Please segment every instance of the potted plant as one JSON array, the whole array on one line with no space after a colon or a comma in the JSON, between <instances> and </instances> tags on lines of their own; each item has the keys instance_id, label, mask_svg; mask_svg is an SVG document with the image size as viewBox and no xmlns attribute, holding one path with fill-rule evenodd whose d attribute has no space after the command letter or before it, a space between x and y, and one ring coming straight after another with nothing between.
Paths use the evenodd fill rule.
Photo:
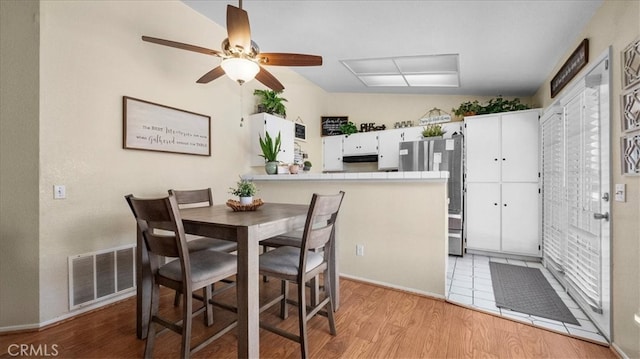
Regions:
<instances>
[{"instance_id":1,"label":"potted plant","mask_svg":"<svg viewBox=\"0 0 640 359\"><path fill-rule=\"evenodd\" d=\"M240 181L237 182L236 188L229 187L230 191L229 193L239 197L241 205L248 205L253 203L253 197L257 192L257 187L252 181L245 179L240 178Z\"/></svg>"},{"instance_id":2,"label":"potted plant","mask_svg":"<svg viewBox=\"0 0 640 359\"><path fill-rule=\"evenodd\" d=\"M459 117L488 114L506 112L524 110L529 109L531 106L521 103L519 98L515 98L512 100L508 100L499 95L498 97L490 99L485 105L480 104L477 100L464 102L457 108L452 109L455 115Z\"/></svg>"},{"instance_id":3,"label":"potted plant","mask_svg":"<svg viewBox=\"0 0 640 359\"><path fill-rule=\"evenodd\" d=\"M283 102L287 102L287 99L280 97L281 91L266 90L256 89L253 94L260 97L260 101L258 105L258 111L273 114L281 115L282 117L286 117L286 108Z\"/></svg>"},{"instance_id":4,"label":"potted plant","mask_svg":"<svg viewBox=\"0 0 640 359\"><path fill-rule=\"evenodd\" d=\"M460 104L458 108L453 108L452 111L457 117L471 116L475 115L479 113L482 107L478 101L474 100L475 101L467 101Z\"/></svg>"},{"instance_id":5,"label":"potted plant","mask_svg":"<svg viewBox=\"0 0 640 359\"><path fill-rule=\"evenodd\" d=\"M423 128L422 135L424 138L433 137L439 137L443 136L446 131L441 128L443 127L439 124L430 124Z\"/></svg>"},{"instance_id":6,"label":"potted plant","mask_svg":"<svg viewBox=\"0 0 640 359\"><path fill-rule=\"evenodd\" d=\"M350 121L345 124L343 124L340 126L340 130L343 134L347 135L352 134L358 132L357 128L353 122Z\"/></svg>"},{"instance_id":7,"label":"potted plant","mask_svg":"<svg viewBox=\"0 0 640 359\"><path fill-rule=\"evenodd\" d=\"M305 172L310 170L312 166L312 163L310 161L306 160L305 162L304 160L303 167L303 171L305 171Z\"/></svg>"},{"instance_id":8,"label":"potted plant","mask_svg":"<svg viewBox=\"0 0 640 359\"><path fill-rule=\"evenodd\" d=\"M267 174L276 174L278 164L277 159L277 155L280 151L281 147L281 134L279 131L275 141L274 141L268 132L265 132L265 140L260 135L259 138L260 145L263 155L259 155L265 159L265 170Z\"/></svg>"}]
</instances>

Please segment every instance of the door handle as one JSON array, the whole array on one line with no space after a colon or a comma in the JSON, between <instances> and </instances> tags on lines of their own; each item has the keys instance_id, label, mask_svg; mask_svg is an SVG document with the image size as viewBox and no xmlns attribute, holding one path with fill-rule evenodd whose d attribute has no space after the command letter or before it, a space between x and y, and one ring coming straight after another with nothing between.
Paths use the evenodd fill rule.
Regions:
<instances>
[{"instance_id":1,"label":"door handle","mask_svg":"<svg viewBox=\"0 0 640 359\"><path fill-rule=\"evenodd\" d=\"M603 213L594 213L593 217L598 220L605 219L603 220L609 221L609 213L607 212Z\"/></svg>"}]
</instances>

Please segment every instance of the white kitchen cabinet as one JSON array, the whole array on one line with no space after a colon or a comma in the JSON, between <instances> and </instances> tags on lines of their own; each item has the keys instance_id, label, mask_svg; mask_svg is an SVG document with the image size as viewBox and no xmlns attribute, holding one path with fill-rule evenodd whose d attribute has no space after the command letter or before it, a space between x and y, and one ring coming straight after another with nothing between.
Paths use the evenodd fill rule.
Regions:
<instances>
[{"instance_id":1,"label":"white kitchen cabinet","mask_svg":"<svg viewBox=\"0 0 640 359\"><path fill-rule=\"evenodd\" d=\"M363 132L361 133L356 133L344 136L343 145L343 156L378 155L378 143L377 132Z\"/></svg>"},{"instance_id":2,"label":"white kitchen cabinet","mask_svg":"<svg viewBox=\"0 0 640 359\"><path fill-rule=\"evenodd\" d=\"M284 163L293 163L294 159L294 123L283 118L265 113L259 113L249 116L250 140L250 146L251 150L250 163L251 166L263 166L265 162L264 158L260 156L262 152L259 141L259 137L265 138L265 134L267 131L274 141L280 132L281 138L281 150L277 156L277 160Z\"/></svg>"},{"instance_id":3,"label":"white kitchen cabinet","mask_svg":"<svg viewBox=\"0 0 640 359\"><path fill-rule=\"evenodd\" d=\"M539 115L538 109L470 117L465 118L466 165L465 170L466 180L465 215L467 248L471 250L489 251L538 257L541 255L539 222L540 214L538 173L539 169L538 121Z\"/></svg>"},{"instance_id":4,"label":"white kitchen cabinet","mask_svg":"<svg viewBox=\"0 0 640 359\"><path fill-rule=\"evenodd\" d=\"M424 129L422 126L415 126L417 127L412 127L402 128L403 133L403 137L402 141L417 141L422 139L422 133Z\"/></svg>"},{"instance_id":5,"label":"white kitchen cabinet","mask_svg":"<svg viewBox=\"0 0 640 359\"><path fill-rule=\"evenodd\" d=\"M343 135L339 135L337 136L327 136L322 138L323 150L323 162L322 171L343 171L343 163L342 159L343 151Z\"/></svg>"},{"instance_id":6,"label":"white kitchen cabinet","mask_svg":"<svg viewBox=\"0 0 640 359\"><path fill-rule=\"evenodd\" d=\"M378 136L378 170L387 170L398 169L399 163L399 143L403 141L404 129L394 129L377 132Z\"/></svg>"}]
</instances>

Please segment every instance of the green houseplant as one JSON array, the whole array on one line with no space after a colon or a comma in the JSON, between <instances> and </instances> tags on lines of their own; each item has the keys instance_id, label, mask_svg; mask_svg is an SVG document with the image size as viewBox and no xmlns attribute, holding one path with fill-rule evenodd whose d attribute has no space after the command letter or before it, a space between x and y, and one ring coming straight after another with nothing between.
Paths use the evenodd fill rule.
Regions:
<instances>
[{"instance_id":1,"label":"green houseplant","mask_svg":"<svg viewBox=\"0 0 640 359\"><path fill-rule=\"evenodd\" d=\"M265 140L259 135L259 141L262 152L262 156L265 160L265 171L269 174L277 174L277 155L280 151L281 147L281 134L279 131L275 140L275 142L268 132L265 132Z\"/></svg>"},{"instance_id":2,"label":"green houseplant","mask_svg":"<svg viewBox=\"0 0 640 359\"><path fill-rule=\"evenodd\" d=\"M516 111L530 109L531 106L521 103L519 98L515 98L512 100L507 100L500 95L495 98L490 99L485 105L481 104L476 100L472 101L467 101L460 104L458 108L453 108L452 111L456 116L461 117L487 114L505 112Z\"/></svg>"},{"instance_id":3,"label":"green houseplant","mask_svg":"<svg viewBox=\"0 0 640 359\"><path fill-rule=\"evenodd\" d=\"M283 102L287 102L287 99L280 97L282 91L265 90L257 89L254 91L254 95L259 97L260 101L258 107L259 112L265 112L271 114L277 114L286 117L286 108Z\"/></svg>"},{"instance_id":4,"label":"green houseplant","mask_svg":"<svg viewBox=\"0 0 640 359\"><path fill-rule=\"evenodd\" d=\"M257 187L252 181L245 179L240 178L240 181L237 182L236 188L230 187L229 193L239 197L241 205L247 205L253 203L253 197L257 192Z\"/></svg>"},{"instance_id":5,"label":"green houseplant","mask_svg":"<svg viewBox=\"0 0 640 359\"><path fill-rule=\"evenodd\" d=\"M443 127L439 124L430 124L423 128L422 135L424 138L431 137L436 137L444 135L446 131L441 128Z\"/></svg>"},{"instance_id":6,"label":"green houseplant","mask_svg":"<svg viewBox=\"0 0 640 359\"><path fill-rule=\"evenodd\" d=\"M353 122L350 121L345 124L340 125L340 130L343 134L347 135L352 134L358 132L357 128Z\"/></svg>"},{"instance_id":7,"label":"green houseplant","mask_svg":"<svg viewBox=\"0 0 640 359\"><path fill-rule=\"evenodd\" d=\"M305 162L304 160L303 167L303 171L309 171L311 169L312 165L312 163L310 161L306 160Z\"/></svg>"}]
</instances>

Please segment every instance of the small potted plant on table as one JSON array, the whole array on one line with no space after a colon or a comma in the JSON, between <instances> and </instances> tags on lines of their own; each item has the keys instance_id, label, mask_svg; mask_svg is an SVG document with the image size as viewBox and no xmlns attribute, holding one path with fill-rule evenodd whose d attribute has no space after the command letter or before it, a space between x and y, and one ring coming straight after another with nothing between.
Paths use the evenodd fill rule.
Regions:
<instances>
[{"instance_id":1,"label":"small potted plant on table","mask_svg":"<svg viewBox=\"0 0 640 359\"><path fill-rule=\"evenodd\" d=\"M236 189L231 187L229 193L239 197L241 205L249 205L253 203L253 197L257 192L257 188L255 184L251 181L246 179L241 179L237 183Z\"/></svg>"}]
</instances>

